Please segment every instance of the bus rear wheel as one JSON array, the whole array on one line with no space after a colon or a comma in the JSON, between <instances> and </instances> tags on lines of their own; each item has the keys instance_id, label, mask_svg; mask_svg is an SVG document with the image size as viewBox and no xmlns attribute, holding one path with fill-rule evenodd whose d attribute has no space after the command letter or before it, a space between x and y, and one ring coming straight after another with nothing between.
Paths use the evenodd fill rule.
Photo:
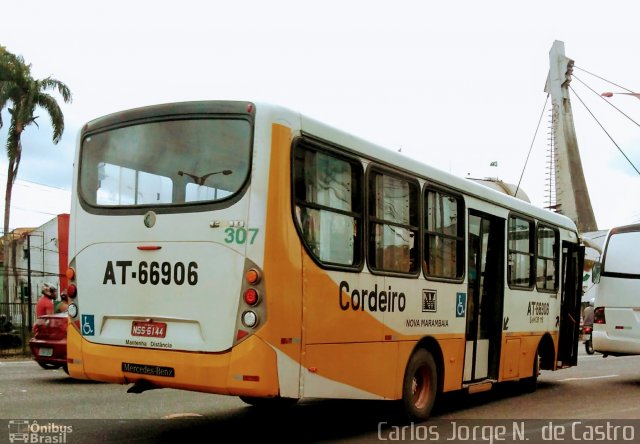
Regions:
<instances>
[{"instance_id":1,"label":"bus rear wheel","mask_svg":"<svg viewBox=\"0 0 640 444\"><path fill-rule=\"evenodd\" d=\"M437 379L437 369L432 355L427 351L423 349L418 349L412 355L407 365L403 382L402 399L406 416L411 420L426 420L429 416L434 405L438 386Z\"/></svg>"},{"instance_id":2,"label":"bus rear wheel","mask_svg":"<svg viewBox=\"0 0 640 444\"><path fill-rule=\"evenodd\" d=\"M537 387L537 383L538 377L540 373L540 362L541 358L539 350L536 350L534 357L532 376L521 380L521 385L523 389L526 393L530 393L535 391Z\"/></svg>"},{"instance_id":3,"label":"bus rear wheel","mask_svg":"<svg viewBox=\"0 0 640 444\"><path fill-rule=\"evenodd\" d=\"M58 364L42 362L38 362L38 365L44 369L47 370L52 370L60 368L62 365L63 364Z\"/></svg>"}]
</instances>

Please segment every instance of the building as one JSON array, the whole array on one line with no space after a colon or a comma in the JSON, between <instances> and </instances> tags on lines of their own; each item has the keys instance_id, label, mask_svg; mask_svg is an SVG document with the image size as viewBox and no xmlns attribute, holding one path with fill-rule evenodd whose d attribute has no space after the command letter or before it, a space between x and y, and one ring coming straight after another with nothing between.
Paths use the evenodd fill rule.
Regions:
<instances>
[{"instance_id":1,"label":"building","mask_svg":"<svg viewBox=\"0 0 640 444\"><path fill-rule=\"evenodd\" d=\"M2 287L7 289L8 293L3 292L0 298L0 302L29 302L29 289L32 302L36 302L41 292L42 284L46 282L55 285L59 291L66 290L68 283L65 273L68 266L69 214L60 214L39 227L35 228L24 228L16 229L3 238L3 242L11 242L9 257L3 259L3 269L2 278L7 281L7 285Z\"/></svg>"}]
</instances>

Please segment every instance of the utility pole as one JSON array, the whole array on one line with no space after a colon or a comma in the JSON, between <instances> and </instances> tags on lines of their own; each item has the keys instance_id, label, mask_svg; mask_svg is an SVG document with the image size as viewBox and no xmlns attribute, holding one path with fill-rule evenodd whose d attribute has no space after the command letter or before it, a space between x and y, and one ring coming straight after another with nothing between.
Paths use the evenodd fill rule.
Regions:
<instances>
[{"instance_id":1,"label":"utility pole","mask_svg":"<svg viewBox=\"0 0 640 444\"><path fill-rule=\"evenodd\" d=\"M564 43L560 41L555 41L549 53L550 63L550 68L544 91L550 94L552 103L552 121L556 155L556 200L558 212L571 218L575 223L580 233L598 230L584 175L575 131L569 94L569 86L573 69L574 61L566 57L564 51Z\"/></svg>"},{"instance_id":2,"label":"utility pole","mask_svg":"<svg viewBox=\"0 0 640 444\"><path fill-rule=\"evenodd\" d=\"M27 293L28 315L28 321L29 331L31 331L33 326L32 323L32 300L31 277L31 262L30 239L30 234L28 233L26 234L27 240Z\"/></svg>"}]
</instances>

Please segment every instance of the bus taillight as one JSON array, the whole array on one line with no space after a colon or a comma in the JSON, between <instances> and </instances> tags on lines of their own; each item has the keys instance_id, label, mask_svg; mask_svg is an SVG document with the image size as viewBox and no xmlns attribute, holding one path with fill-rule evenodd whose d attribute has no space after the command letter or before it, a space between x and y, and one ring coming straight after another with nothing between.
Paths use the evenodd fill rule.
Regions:
<instances>
[{"instance_id":1,"label":"bus taillight","mask_svg":"<svg viewBox=\"0 0 640 444\"><path fill-rule=\"evenodd\" d=\"M606 324L605 313L605 308L603 307L599 307L594 310L594 323L597 324Z\"/></svg>"},{"instance_id":2,"label":"bus taillight","mask_svg":"<svg viewBox=\"0 0 640 444\"><path fill-rule=\"evenodd\" d=\"M239 295L239 303L236 321L236 335L235 342L236 344L244 340L255 332L260 326L265 324L267 319L267 303L266 281L263 272L257 264L246 258Z\"/></svg>"},{"instance_id":3,"label":"bus taillight","mask_svg":"<svg viewBox=\"0 0 640 444\"><path fill-rule=\"evenodd\" d=\"M246 281L251 285L256 285L260 280L260 274L257 269L251 268L246 272L245 277Z\"/></svg>"},{"instance_id":4,"label":"bus taillight","mask_svg":"<svg viewBox=\"0 0 640 444\"><path fill-rule=\"evenodd\" d=\"M251 306L255 306L258 302L259 300L259 296L258 292L254 289L252 288L248 288L244 293L244 302Z\"/></svg>"},{"instance_id":5,"label":"bus taillight","mask_svg":"<svg viewBox=\"0 0 640 444\"><path fill-rule=\"evenodd\" d=\"M75 285L73 284L69 284L69 285L67 288L67 295L71 298L75 298L77 295L77 289Z\"/></svg>"}]
</instances>

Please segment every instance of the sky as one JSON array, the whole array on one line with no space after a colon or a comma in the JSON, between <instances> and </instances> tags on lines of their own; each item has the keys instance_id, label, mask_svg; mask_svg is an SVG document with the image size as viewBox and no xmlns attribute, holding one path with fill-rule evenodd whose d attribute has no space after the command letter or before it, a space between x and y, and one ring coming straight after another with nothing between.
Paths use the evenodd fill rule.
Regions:
<instances>
[{"instance_id":1,"label":"sky","mask_svg":"<svg viewBox=\"0 0 640 444\"><path fill-rule=\"evenodd\" d=\"M640 91L640 63L638 59L640 3L626 0L613 3L587 0L539 0L532 2L458 0L445 2L356 0L290 1L148 0L99 2L57 0L54 7L43 8L41 2L7 2L2 8L4 20L0 26L0 44L32 65L32 73L37 79L51 76L69 85L74 101L67 105L57 96L65 117L65 131L61 141L54 146L46 112L40 111L39 127L30 126L22 137L24 151L12 202L11 228L41 225L58 213L69 212L74 151L78 132L85 122L106 114L135 107L174 101L226 99L269 102L282 105L417 160L463 177L495 178L521 186L535 205L545 206L549 124L544 87L549 67L549 51L556 40L564 42L566 55L576 62L572 87L583 102L571 95L576 133L588 188L599 230L640 220L640 177L620 151L640 170L640 99L619 94L605 100L598 93L625 90L600 80L598 76L630 90ZM0 187L4 192L7 164L6 155L0 161ZM8 115L4 113L0 139L5 144Z\"/></svg>"}]
</instances>

